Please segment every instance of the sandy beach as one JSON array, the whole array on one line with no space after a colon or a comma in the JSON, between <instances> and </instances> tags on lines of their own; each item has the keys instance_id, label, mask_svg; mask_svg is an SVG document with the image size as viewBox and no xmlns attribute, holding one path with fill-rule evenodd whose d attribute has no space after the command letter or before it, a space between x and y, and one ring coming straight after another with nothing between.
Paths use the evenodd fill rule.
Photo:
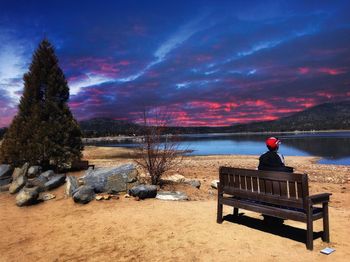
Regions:
<instances>
[{"instance_id":1,"label":"sandy beach","mask_svg":"<svg viewBox=\"0 0 350 262\"><path fill-rule=\"evenodd\" d=\"M222 165L249 168L257 168L258 156L197 156L185 158L180 166L167 175L178 173L188 178L198 178L202 184L200 190L187 185L166 185L163 190L176 190L188 193L190 201L178 202L170 202L151 199L139 201L121 196L119 200L93 201L86 205L75 204L73 200L64 196L64 186L52 191L56 198L38 205L20 208L15 205L15 197L7 192L0 193L0 261L169 261L326 261L348 261L350 254L350 187L350 166L322 165L317 163L318 157L286 157L287 165L296 167L296 172L309 174L311 193L331 192L330 213L330 230L331 244L323 243L320 238L314 239L314 251L307 251L305 245L305 224L293 221L286 221L282 227L269 228L264 224L260 215L249 211L239 210L244 214L238 222L233 222L230 216L232 209L226 206L223 211L227 219L221 224L216 224L216 190L210 187L211 180L218 178L218 167ZM98 167L116 166L123 163L132 162L132 151L127 149L100 147L86 147L83 157ZM335 252L329 256L323 255L319 251L326 247L336 248ZM317 220L314 226L314 232L322 231L322 220Z\"/></svg>"}]
</instances>

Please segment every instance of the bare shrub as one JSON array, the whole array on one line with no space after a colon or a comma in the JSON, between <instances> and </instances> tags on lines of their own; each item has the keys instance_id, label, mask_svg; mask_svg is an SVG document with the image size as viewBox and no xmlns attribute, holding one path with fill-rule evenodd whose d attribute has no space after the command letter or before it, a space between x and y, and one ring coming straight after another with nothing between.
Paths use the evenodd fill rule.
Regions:
<instances>
[{"instance_id":1,"label":"bare shrub","mask_svg":"<svg viewBox=\"0 0 350 262\"><path fill-rule=\"evenodd\" d=\"M145 171L149 173L151 180L151 184L158 185L161 183L161 178L165 172L170 170L179 165L183 158L184 150L180 150L178 136L173 134L167 134L169 120L171 119L171 114L162 112L158 109L152 111L152 119L145 110L142 117L143 123L142 131L143 135L139 141L139 146L135 148L135 155L139 156L134 161L141 166Z\"/></svg>"}]
</instances>

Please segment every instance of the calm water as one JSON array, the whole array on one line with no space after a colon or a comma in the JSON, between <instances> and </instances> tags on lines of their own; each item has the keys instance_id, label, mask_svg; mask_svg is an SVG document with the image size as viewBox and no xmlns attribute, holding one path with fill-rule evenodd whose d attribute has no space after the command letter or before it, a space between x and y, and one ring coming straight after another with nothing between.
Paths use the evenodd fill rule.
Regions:
<instances>
[{"instance_id":1,"label":"calm water","mask_svg":"<svg viewBox=\"0 0 350 262\"><path fill-rule=\"evenodd\" d=\"M275 135L281 139L280 152L286 156L317 156L322 157L319 163L326 164L350 165L350 132L334 132L330 133L288 134ZM193 150L189 155L221 155L234 154L259 155L263 153L267 150L264 143L267 135L234 135L212 134L200 134L196 135L185 135L181 137L180 148L185 149ZM130 143L114 144L109 146L122 146L133 147L135 144Z\"/></svg>"}]
</instances>

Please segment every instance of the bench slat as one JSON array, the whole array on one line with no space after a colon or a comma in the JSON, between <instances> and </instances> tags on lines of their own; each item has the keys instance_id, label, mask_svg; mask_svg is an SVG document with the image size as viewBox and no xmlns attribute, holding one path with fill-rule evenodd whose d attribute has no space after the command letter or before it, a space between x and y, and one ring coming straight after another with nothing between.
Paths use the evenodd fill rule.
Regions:
<instances>
[{"instance_id":1,"label":"bench slat","mask_svg":"<svg viewBox=\"0 0 350 262\"><path fill-rule=\"evenodd\" d=\"M257 192L253 192L245 190L228 187L223 186L223 192L224 194L233 195L236 197L246 198L263 202L272 203L272 204L281 205L288 207L297 208L303 208L303 203L302 199L297 199L299 200L293 199L284 198L277 196L275 196L271 194L265 195L267 194L262 194Z\"/></svg>"}]
</instances>

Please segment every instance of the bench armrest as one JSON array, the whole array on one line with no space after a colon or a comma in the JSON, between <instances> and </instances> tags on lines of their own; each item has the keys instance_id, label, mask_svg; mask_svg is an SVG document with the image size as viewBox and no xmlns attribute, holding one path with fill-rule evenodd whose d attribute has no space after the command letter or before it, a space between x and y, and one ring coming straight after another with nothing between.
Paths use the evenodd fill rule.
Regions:
<instances>
[{"instance_id":1,"label":"bench armrest","mask_svg":"<svg viewBox=\"0 0 350 262\"><path fill-rule=\"evenodd\" d=\"M329 202L329 199L332 194L330 193L319 193L321 194L311 195L313 196L308 196L308 200L310 205L318 204L323 203Z\"/></svg>"}]
</instances>

